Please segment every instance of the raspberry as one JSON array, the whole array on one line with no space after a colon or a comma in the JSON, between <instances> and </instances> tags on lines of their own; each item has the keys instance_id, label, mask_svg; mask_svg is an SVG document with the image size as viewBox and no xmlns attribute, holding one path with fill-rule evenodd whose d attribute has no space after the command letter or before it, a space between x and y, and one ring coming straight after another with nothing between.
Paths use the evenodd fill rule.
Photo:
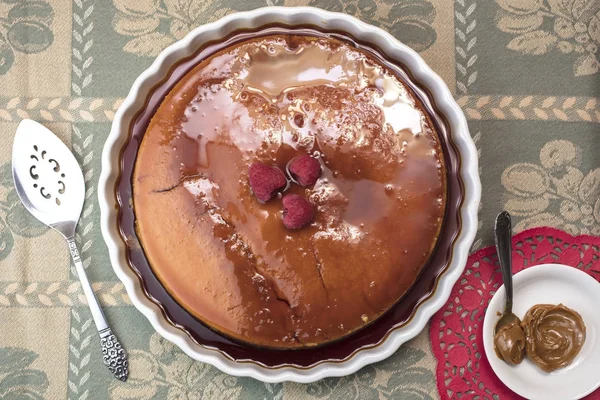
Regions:
<instances>
[{"instance_id":1,"label":"raspberry","mask_svg":"<svg viewBox=\"0 0 600 400\"><path fill-rule=\"evenodd\" d=\"M306 154L293 158L288 164L286 168L289 175L295 182L302 186L310 186L315 184L321 173L321 166L318 160Z\"/></svg>"},{"instance_id":2,"label":"raspberry","mask_svg":"<svg viewBox=\"0 0 600 400\"><path fill-rule=\"evenodd\" d=\"M250 185L254 194L260 202L266 202L270 200L276 192L285 188L288 184L286 176L278 167L272 166L268 166L262 163L256 162L251 165L248 172L249 180Z\"/></svg>"},{"instance_id":3,"label":"raspberry","mask_svg":"<svg viewBox=\"0 0 600 400\"><path fill-rule=\"evenodd\" d=\"M282 201L283 207L283 224L289 229L299 229L309 224L313 219L315 215L315 210L313 204L300 195L292 194L284 196Z\"/></svg>"}]
</instances>

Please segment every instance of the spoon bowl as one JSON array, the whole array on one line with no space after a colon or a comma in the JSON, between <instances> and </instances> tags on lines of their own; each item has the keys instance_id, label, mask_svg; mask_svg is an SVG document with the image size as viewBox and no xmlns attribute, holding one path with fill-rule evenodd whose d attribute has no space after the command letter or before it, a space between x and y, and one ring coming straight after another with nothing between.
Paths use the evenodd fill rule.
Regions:
<instances>
[{"instance_id":1,"label":"spoon bowl","mask_svg":"<svg viewBox=\"0 0 600 400\"><path fill-rule=\"evenodd\" d=\"M494 334L497 334L500 329L504 326L515 323L520 324L520 319L514 313L505 311L501 316L499 320L496 322L494 330Z\"/></svg>"},{"instance_id":2,"label":"spoon bowl","mask_svg":"<svg viewBox=\"0 0 600 400\"><path fill-rule=\"evenodd\" d=\"M82 172L75 158L62 141L46 128L33 120L23 120L18 126L13 145L12 164L13 177L16 189L24 206L32 215L45 224L58 230L64 236L69 236L73 234L83 207L85 192L85 184Z\"/></svg>"}]
</instances>

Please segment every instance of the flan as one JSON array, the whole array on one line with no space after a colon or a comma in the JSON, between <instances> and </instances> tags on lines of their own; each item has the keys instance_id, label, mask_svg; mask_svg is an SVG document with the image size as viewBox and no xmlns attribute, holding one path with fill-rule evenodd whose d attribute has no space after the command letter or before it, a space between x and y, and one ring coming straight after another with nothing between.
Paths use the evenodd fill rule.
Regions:
<instances>
[{"instance_id":1,"label":"flan","mask_svg":"<svg viewBox=\"0 0 600 400\"><path fill-rule=\"evenodd\" d=\"M434 250L443 224L446 202L447 176L439 132L419 98L396 73L372 53L333 37L289 34L272 34L234 43L204 59L178 81L158 107L147 128L137 154L132 184L137 236L154 274L174 299L192 315L214 330L244 344L269 348L297 348L322 345L347 336L376 320L400 300L416 281ZM319 160L322 170L314 185L290 184L266 203L256 199L248 180L249 167L257 162L284 170L291 159L307 154ZM282 195L300 195L314 206L314 219L300 229L288 229L282 222Z\"/></svg>"}]
</instances>

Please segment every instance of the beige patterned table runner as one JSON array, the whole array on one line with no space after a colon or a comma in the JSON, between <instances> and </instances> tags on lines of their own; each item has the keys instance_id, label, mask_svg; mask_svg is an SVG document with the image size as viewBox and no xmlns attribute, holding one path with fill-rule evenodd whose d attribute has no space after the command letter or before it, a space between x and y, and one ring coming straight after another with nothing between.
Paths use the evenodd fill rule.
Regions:
<instances>
[{"instance_id":1,"label":"beige patterned table runner","mask_svg":"<svg viewBox=\"0 0 600 400\"><path fill-rule=\"evenodd\" d=\"M575 233L600 234L600 52L600 0L279 0L251 1L218 0L0 0L0 166L0 397L10 399L253 399L331 398L336 399L437 399L434 374L435 366L426 332L420 335L390 358L346 378L324 380L313 384L264 384L251 379L230 377L202 363L194 362L155 333L143 316L132 307L123 287L111 269L100 233L96 187L100 169L101 150L116 110L134 80L164 47L186 34L191 28L233 12L271 5L310 5L348 13L385 29L417 50L447 83L466 114L480 158L483 187L480 229L475 247L490 244L493 216L503 207L514 213L517 230L546 224ZM88 189L77 237L84 263L106 312L131 355L131 378L125 385L111 378L102 363L96 333L79 284L70 266L67 249L59 236L37 223L20 205L11 181L10 156L15 127L22 118L36 119L55 131L71 148L82 165Z\"/></svg>"}]
</instances>

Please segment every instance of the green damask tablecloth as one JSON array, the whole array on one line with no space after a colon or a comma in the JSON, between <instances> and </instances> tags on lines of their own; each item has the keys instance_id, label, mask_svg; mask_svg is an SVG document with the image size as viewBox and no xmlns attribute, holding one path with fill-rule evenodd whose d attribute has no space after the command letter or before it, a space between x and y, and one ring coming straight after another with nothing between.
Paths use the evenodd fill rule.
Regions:
<instances>
[{"instance_id":1,"label":"green damask tablecloth","mask_svg":"<svg viewBox=\"0 0 600 400\"><path fill-rule=\"evenodd\" d=\"M305 398L372 399L436 399L435 365L426 331L387 360L340 379L328 379L312 384L269 384L228 376L209 366L194 362L156 334L143 316L135 310L111 268L100 232L96 187L100 169L101 151L115 111L135 78L165 46L180 38L192 28L232 12L270 5L311 5L351 14L387 30L417 50L448 85L466 114L479 153L483 186L480 229L475 248L491 243L492 218L502 207L513 213L517 231L544 224L576 233L600 234L600 52L600 0L267 0L263 1L145 0L0 0L0 217L0 397L10 399L196 399ZM87 183L86 202L77 234L83 261L106 313L131 356L131 376L126 384L114 380L102 364L97 336L79 284L70 266L67 248L60 237L38 223L20 206L10 175L11 147L16 125L24 117L43 122L69 144L82 165Z\"/></svg>"}]
</instances>

